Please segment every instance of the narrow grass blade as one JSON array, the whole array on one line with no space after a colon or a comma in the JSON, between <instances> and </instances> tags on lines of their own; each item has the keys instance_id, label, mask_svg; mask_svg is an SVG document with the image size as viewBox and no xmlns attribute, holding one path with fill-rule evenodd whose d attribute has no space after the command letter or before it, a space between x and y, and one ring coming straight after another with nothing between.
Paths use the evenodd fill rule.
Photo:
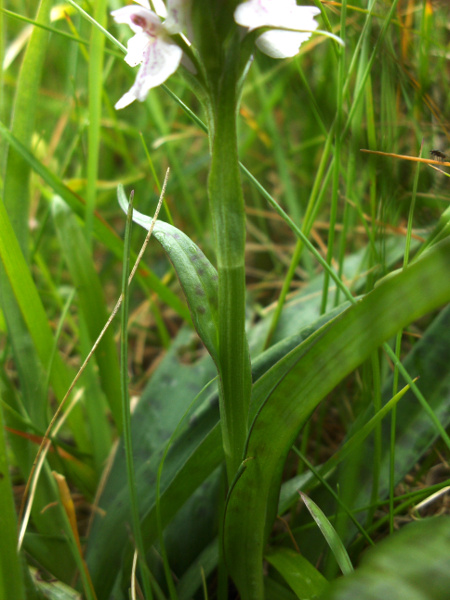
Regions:
<instances>
[{"instance_id":1,"label":"narrow grass blade","mask_svg":"<svg viewBox=\"0 0 450 600\"><path fill-rule=\"evenodd\" d=\"M88 329L91 345L95 342L108 318L102 286L95 268L85 237L75 216L61 199L56 196L52 206L54 220L62 251L70 271L73 283L77 291L79 306ZM115 422L120 433L122 426L119 363L112 330L108 329L104 335L95 354L99 372L100 383L108 401ZM98 418L102 419L103 410L100 402Z\"/></svg>"},{"instance_id":2,"label":"narrow grass blade","mask_svg":"<svg viewBox=\"0 0 450 600\"><path fill-rule=\"evenodd\" d=\"M18 239L15 235L3 203L0 203L0 255L5 273L9 280L17 303L24 319L42 365L48 368L53 352L53 335L46 314L29 269L19 245ZM53 366L51 372L51 382L58 398L62 399L71 382L70 371L57 353L53 358Z\"/></svg>"},{"instance_id":3,"label":"narrow grass blade","mask_svg":"<svg viewBox=\"0 0 450 600\"><path fill-rule=\"evenodd\" d=\"M23 61L17 85L11 128L12 135L18 139L25 147L29 147L35 124L37 105L35 100L38 95L49 34L39 27L34 27ZM28 237L28 212L29 192L28 188L30 168L23 156L14 147L10 146L7 155L3 195L4 201L20 243L23 250L27 251L26 244ZM36 23L49 24L50 18L50 11L53 4L53 0L41 0L37 13Z\"/></svg>"},{"instance_id":4,"label":"narrow grass blade","mask_svg":"<svg viewBox=\"0 0 450 600\"><path fill-rule=\"evenodd\" d=\"M42 364L48 369L49 362L43 362L37 346L44 340L38 341L34 338L31 344L25 316L17 304L17 281L13 283L14 273L5 274L6 268L0 268L0 298L12 346L20 380L20 386L23 392L23 402L31 417L44 426L44 417L41 406L48 390L44 389L45 379L42 375ZM24 56L17 82L11 122L12 135L26 148L30 146L35 124L37 105L34 98L38 97L49 33L36 26L32 31ZM20 255L23 259L23 270L27 269L29 230L28 220L29 208L29 191L30 169L22 154L11 144L3 144L6 150L2 164L3 189L2 194L4 213L8 215L8 222L11 226L10 234L15 235ZM48 24L52 0L42 0L37 8L36 23ZM4 228L8 226L3 223L0 227L0 237L5 236ZM61 364L62 368L61 375L65 372L65 366ZM48 334L46 342L51 343ZM1 43L4 39L0 33ZM61 397L60 390L56 394Z\"/></svg>"},{"instance_id":5,"label":"narrow grass blade","mask_svg":"<svg viewBox=\"0 0 450 600\"><path fill-rule=\"evenodd\" d=\"M89 95L89 115L87 173L86 208L85 218L86 238L90 247L95 217L95 207L97 191L97 183L99 162L102 103L103 81L103 66L105 39L103 32L98 27L93 27L91 32L89 64L88 69ZM96 0L94 14L96 22L101 26L106 26L106 0Z\"/></svg>"},{"instance_id":6,"label":"narrow grass blade","mask_svg":"<svg viewBox=\"0 0 450 600\"><path fill-rule=\"evenodd\" d=\"M317 505L314 501L309 498L304 493L300 492L300 494L308 510L321 531L336 560L340 567L343 574L348 575L353 572L353 566L346 550L336 531L321 509Z\"/></svg>"},{"instance_id":7,"label":"narrow grass blade","mask_svg":"<svg viewBox=\"0 0 450 600\"><path fill-rule=\"evenodd\" d=\"M13 495L9 471L9 465L7 459L3 418L3 412L0 405L0 530L2 533L2 549L0 553L0 597L7 598L13 598L19 600L25 600L25 592L19 555L17 551L17 521L13 499Z\"/></svg>"}]
</instances>

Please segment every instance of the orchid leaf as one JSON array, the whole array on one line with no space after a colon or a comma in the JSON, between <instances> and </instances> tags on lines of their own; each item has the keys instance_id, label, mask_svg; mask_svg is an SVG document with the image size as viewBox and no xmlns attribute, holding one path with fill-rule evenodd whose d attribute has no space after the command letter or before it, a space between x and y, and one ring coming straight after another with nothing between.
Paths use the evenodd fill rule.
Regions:
<instances>
[{"instance_id":1,"label":"orchid leaf","mask_svg":"<svg viewBox=\"0 0 450 600\"><path fill-rule=\"evenodd\" d=\"M446 240L437 245L419 260L399 274L385 281L373 291L322 328L285 358L293 364L286 374L283 364L274 366L256 383L266 387L269 394L257 410L251 426L243 464L229 495L225 525L225 543L227 564L244 600L263 598L262 562L264 546L277 510L278 497L285 458L300 429L316 406L341 380L368 357L371 353L400 329L421 316L450 300L450 280L448 276L448 263L450 259L450 240ZM278 369L282 374L282 380L278 375ZM298 356L297 363L292 355Z\"/></svg>"},{"instance_id":2,"label":"orchid leaf","mask_svg":"<svg viewBox=\"0 0 450 600\"><path fill-rule=\"evenodd\" d=\"M179 279L189 306L193 323L200 337L217 365L218 362L218 277L215 269L200 249L181 231L169 224L158 220L154 226L153 234L165 251L174 268ZM144 228L149 229L152 219L133 209L133 220ZM128 203L122 186L118 187L118 197L121 208L127 213Z\"/></svg>"},{"instance_id":3,"label":"orchid leaf","mask_svg":"<svg viewBox=\"0 0 450 600\"><path fill-rule=\"evenodd\" d=\"M422 521L409 523L402 530L383 540L373 548L369 549L362 559L361 564L350 576L338 579L321 599L325 600L346 600L351 597L360 600L378 600L384 598L394 600L447 600L450 587L450 518L445 516L426 519Z\"/></svg>"},{"instance_id":4,"label":"orchid leaf","mask_svg":"<svg viewBox=\"0 0 450 600\"><path fill-rule=\"evenodd\" d=\"M186 404L210 378L214 377L215 370L210 358L206 357L192 365L183 364L180 360L180 355L188 346L193 333L186 329L181 331L173 347L154 374L135 409L132 422L133 442L140 452L135 458L138 476L139 496L145 499L140 506L143 514L142 529L145 543L148 548L157 539L157 527L154 491L149 493L149 482L153 482L168 432L173 431L185 409ZM169 451L164 467L160 501L161 505L163 524L166 525L205 479L224 460L218 417L218 403L217 392L213 392L189 417L189 425L177 440L173 449ZM95 519L91 535L88 542L88 560L90 571L98 589L107 596L117 574L111 567L111 561L118 561L127 539L128 500L124 484L124 456L120 449L116 454L114 464L100 501L100 506L106 513L104 517ZM252 377L256 380L294 348L300 344L331 318L343 310L345 305L322 317L315 323L275 345L254 360ZM170 393L170 402L165 401Z\"/></svg>"}]
</instances>

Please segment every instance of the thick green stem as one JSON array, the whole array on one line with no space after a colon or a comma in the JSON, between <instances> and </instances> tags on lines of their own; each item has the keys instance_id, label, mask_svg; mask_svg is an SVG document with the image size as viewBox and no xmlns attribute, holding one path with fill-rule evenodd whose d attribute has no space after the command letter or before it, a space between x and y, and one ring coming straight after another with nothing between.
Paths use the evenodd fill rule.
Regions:
<instances>
[{"instance_id":1,"label":"thick green stem","mask_svg":"<svg viewBox=\"0 0 450 600\"><path fill-rule=\"evenodd\" d=\"M242 460L247 431L248 410L251 388L251 369L245 327L245 216L238 161L236 123L237 105L236 74L236 59L231 55L225 65L213 99L214 131L212 142L212 161L209 179L209 195L216 245L217 264L219 277L219 351L220 405L223 441L229 481L234 476Z\"/></svg>"}]
</instances>

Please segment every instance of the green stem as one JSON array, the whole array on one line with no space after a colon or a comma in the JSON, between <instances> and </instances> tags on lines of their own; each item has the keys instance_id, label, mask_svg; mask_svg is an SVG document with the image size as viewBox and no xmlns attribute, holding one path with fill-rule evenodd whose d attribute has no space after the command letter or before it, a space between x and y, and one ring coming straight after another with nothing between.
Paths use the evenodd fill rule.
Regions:
<instances>
[{"instance_id":1,"label":"green stem","mask_svg":"<svg viewBox=\"0 0 450 600\"><path fill-rule=\"evenodd\" d=\"M136 477L134 464L131 431L131 413L127 371L128 359L128 339L127 335L129 296L129 286L128 282L131 233L133 194L130 199L127 217L127 224L125 234L122 279L122 297L123 295L121 318L121 382L122 400L123 434L126 462L127 482L128 486L132 527L134 535L136 548L138 555L140 571L146 600L152 600L153 596L151 588L150 579L145 561L145 552L141 528L138 501L136 489Z\"/></svg>"},{"instance_id":2,"label":"green stem","mask_svg":"<svg viewBox=\"0 0 450 600\"><path fill-rule=\"evenodd\" d=\"M209 198L215 236L218 274L219 278L219 349L220 405L223 442L229 481L233 478L242 460L247 431L248 410L251 388L251 368L245 328L245 220L244 203L239 172L236 125L237 103L237 61L233 50L237 45L232 45L213 96L214 133L211 146L212 160L209 178Z\"/></svg>"}]
</instances>

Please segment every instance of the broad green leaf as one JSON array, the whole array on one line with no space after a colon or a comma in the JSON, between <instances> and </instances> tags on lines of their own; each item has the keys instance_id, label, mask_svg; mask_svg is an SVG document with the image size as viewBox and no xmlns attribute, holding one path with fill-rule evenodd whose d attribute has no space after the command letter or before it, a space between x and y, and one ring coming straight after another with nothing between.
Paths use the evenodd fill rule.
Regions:
<instances>
[{"instance_id":1,"label":"broad green leaf","mask_svg":"<svg viewBox=\"0 0 450 600\"><path fill-rule=\"evenodd\" d=\"M33 557L41 566L58 579L67 583L73 580L76 573L76 566L71 552L70 545L60 529L58 534L48 534L26 533L23 544L25 552ZM54 560L56 556L59 560Z\"/></svg>"},{"instance_id":2,"label":"broad green leaf","mask_svg":"<svg viewBox=\"0 0 450 600\"><path fill-rule=\"evenodd\" d=\"M299 553L287 548L280 547L272 550L265 555L266 560L279 572L300 600L308 600L319 597L325 590L328 586L328 582L320 572L307 560Z\"/></svg>"},{"instance_id":3,"label":"broad green leaf","mask_svg":"<svg viewBox=\"0 0 450 600\"><path fill-rule=\"evenodd\" d=\"M319 506L305 494L301 493L301 496L307 508L323 535L335 558L340 567L343 574L346 575L350 574L354 569L344 545L343 544L336 531Z\"/></svg>"},{"instance_id":4,"label":"broad green leaf","mask_svg":"<svg viewBox=\"0 0 450 600\"><path fill-rule=\"evenodd\" d=\"M361 564L352 575L336 580L322 598L324 600L347 600L352 597L361 600L436 600L448 600L450 585L450 519L447 515L410 523L366 552L362 559Z\"/></svg>"},{"instance_id":5,"label":"broad green leaf","mask_svg":"<svg viewBox=\"0 0 450 600\"><path fill-rule=\"evenodd\" d=\"M155 225L153 235L161 244L173 265L182 287L188 303L195 328L216 364L218 364L218 306L217 273L215 269L200 249L181 231L169 224L158 220ZM133 209L133 220L147 230L150 228L152 219ZM126 214L128 208L128 203L122 186L118 187L118 198L120 206Z\"/></svg>"},{"instance_id":6,"label":"broad green leaf","mask_svg":"<svg viewBox=\"0 0 450 600\"><path fill-rule=\"evenodd\" d=\"M273 578L269 576L267 576L264 581L265 597L268 600L297 600L297 596L292 592L290 588L286 587Z\"/></svg>"},{"instance_id":7,"label":"broad green leaf","mask_svg":"<svg viewBox=\"0 0 450 600\"><path fill-rule=\"evenodd\" d=\"M225 481L224 470L220 465L223 459L223 452L220 447L220 439L216 440L218 445L213 449L218 459L219 467L208 477L202 482L198 482L198 487L177 512L171 520L166 517L164 525L168 524L164 530L164 543L170 569L175 575L177 581L192 565L197 563L197 559L210 544L215 543L218 547L218 527L223 514ZM175 506L176 496L166 493L164 503ZM148 535L150 520L149 515L145 519L148 541L152 536ZM179 479L177 484L180 489L190 485L188 481L184 483ZM196 467L192 463L189 477L192 477L192 469ZM164 509L170 514L167 508L160 505L160 511Z\"/></svg>"},{"instance_id":8,"label":"broad green leaf","mask_svg":"<svg viewBox=\"0 0 450 600\"><path fill-rule=\"evenodd\" d=\"M194 428L182 435L168 455L166 459L161 488L161 520L165 527L185 502L223 460L223 453L221 442L220 428L217 424L212 430L205 435L200 427ZM115 579L123 568L126 574L124 579L129 580L129 569L131 565L124 559L124 555L131 559L134 546L128 544L128 533L130 521L129 512L127 508L127 490L123 490L108 508L108 520L103 524L99 522L91 533L87 557L89 570L99 599L107 598ZM155 482L155 474L162 454L158 453L151 461L137 470L138 492L142 509L148 511L142 522L142 531L144 542L148 548L157 541L157 527L154 488L148 487Z\"/></svg>"},{"instance_id":9,"label":"broad green leaf","mask_svg":"<svg viewBox=\"0 0 450 600\"><path fill-rule=\"evenodd\" d=\"M285 458L298 432L319 402L349 373L368 357L371 353L400 329L421 316L450 300L450 279L448 275L448 263L450 259L450 240L445 240L431 250L418 261L391 279L387 280L365 297L333 320L305 342L306 350L301 346L292 352L299 357L296 363L289 354L285 360L292 362L292 367L286 375L283 363L280 367L282 379L277 376L277 367L272 368L265 376L270 380L266 388L272 391L257 411L251 427L242 470L230 492L225 523L225 543L228 566L244 600L263 598L262 556L265 542L276 512L278 496Z\"/></svg>"},{"instance_id":10,"label":"broad green leaf","mask_svg":"<svg viewBox=\"0 0 450 600\"><path fill-rule=\"evenodd\" d=\"M402 362L412 377L419 377L418 384L426 393L427 402L445 429L450 423L449 403L450 375L447 358L450 353L450 338L448 334L450 323L450 306L446 306L431 323ZM397 405L395 464L395 483L400 482L404 477L419 461L438 437L435 427L411 391L404 389L401 394L406 394L403 400ZM342 453L348 454L355 442L359 444L367 435L367 426L373 429L374 421L385 415L393 401L390 397L392 393L392 377L388 377L382 394L384 405L374 417L364 425L372 413L372 407L357 419L349 432L347 442L319 470L323 477L342 461ZM358 482L358 488L351 509L358 512L357 517L362 524L367 518L367 511L360 510L370 504L373 484L373 472L366 467L373 464L373 443L370 439L357 451L362 454L359 471L355 476ZM391 420L382 421L382 453L380 457L378 495L380 499L387 498L389 490L390 446ZM315 477L308 472L288 482L283 483L280 499L279 514L285 512L298 498L297 491L302 488L311 490ZM316 490L315 499L326 512L331 514L335 509L335 504L327 490ZM348 522L343 540L346 546L354 539L356 529L352 523ZM302 540L308 547L317 537L311 530L305 530ZM335 487L340 477L339 469L329 480L330 486Z\"/></svg>"},{"instance_id":11,"label":"broad green leaf","mask_svg":"<svg viewBox=\"0 0 450 600\"><path fill-rule=\"evenodd\" d=\"M426 391L426 399L445 428L450 424L450 415L448 410L450 399L450 371L448 361L450 353L450 338L448 334L450 326L450 306L446 306L426 330L404 362L411 375L419 378L418 382L421 388ZM404 399L397 408L397 435L399 440L398 449L396 453L396 481L400 480L419 460L437 438L436 430L411 391L408 391ZM385 495L388 489L387 478L389 460L387 447L383 444L386 450L381 467L380 478L380 494ZM392 388L392 379L390 376L383 390L383 399L388 398ZM388 422L383 429L384 440L388 441L390 433ZM366 474L362 474L361 483L363 488Z\"/></svg>"}]
</instances>

